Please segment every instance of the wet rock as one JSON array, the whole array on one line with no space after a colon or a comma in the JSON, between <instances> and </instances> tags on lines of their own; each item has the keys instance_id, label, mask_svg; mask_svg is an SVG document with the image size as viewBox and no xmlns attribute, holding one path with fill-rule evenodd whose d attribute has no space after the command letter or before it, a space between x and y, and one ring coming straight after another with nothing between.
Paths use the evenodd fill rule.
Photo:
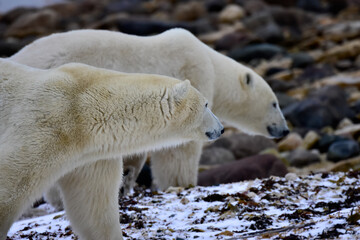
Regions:
<instances>
[{"instance_id":1,"label":"wet rock","mask_svg":"<svg viewBox=\"0 0 360 240\"><path fill-rule=\"evenodd\" d=\"M199 35L198 36L199 39L206 44L211 45L217 44L215 43L227 35L236 33L243 30L243 28L242 24L238 22L232 25L226 25L226 27L222 27L220 30L207 33Z\"/></svg>"},{"instance_id":2,"label":"wet rock","mask_svg":"<svg viewBox=\"0 0 360 240\"><path fill-rule=\"evenodd\" d=\"M298 0L288 0L290 1L282 0L265 0L265 2L266 2L273 5L280 5L286 7L291 7L295 6L295 5L297 1Z\"/></svg>"},{"instance_id":3,"label":"wet rock","mask_svg":"<svg viewBox=\"0 0 360 240\"><path fill-rule=\"evenodd\" d=\"M92 10L94 6L89 6L92 4L88 3L81 3L81 4L74 2L65 2L63 3L53 4L46 7L45 9L49 9L56 12L59 16L61 16L62 21L66 18L73 18L70 20L74 21L74 16L76 16L79 14L84 14Z\"/></svg>"},{"instance_id":4,"label":"wet rock","mask_svg":"<svg viewBox=\"0 0 360 240\"><path fill-rule=\"evenodd\" d=\"M218 40L215 44L215 50L228 50L236 46L238 47L247 45L250 41L251 41L252 37L245 33L241 32L235 32L227 34Z\"/></svg>"},{"instance_id":5,"label":"wet rock","mask_svg":"<svg viewBox=\"0 0 360 240\"><path fill-rule=\"evenodd\" d=\"M230 150L231 150L234 155L236 159L240 159L257 154L262 151L268 148L276 148L276 145L272 140L262 136L253 136L245 134L234 134L228 138L231 142Z\"/></svg>"},{"instance_id":6,"label":"wet rock","mask_svg":"<svg viewBox=\"0 0 360 240\"><path fill-rule=\"evenodd\" d=\"M343 119L339 122L339 123L337 127L337 130L341 130L345 128L353 126L354 124L350 119L346 118L345 118Z\"/></svg>"},{"instance_id":7,"label":"wet rock","mask_svg":"<svg viewBox=\"0 0 360 240\"><path fill-rule=\"evenodd\" d=\"M333 172L337 172L339 171L344 172L348 172L353 170L357 171L360 170L360 157L355 157L350 159L341 161L336 163L336 164L329 169L329 171Z\"/></svg>"},{"instance_id":8,"label":"wet rock","mask_svg":"<svg viewBox=\"0 0 360 240\"><path fill-rule=\"evenodd\" d=\"M333 143L341 141L348 140L347 138L341 136L325 134L320 139L316 144L315 147L316 148L322 153L327 152L329 148Z\"/></svg>"},{"instance_id":9,"label":"wet rock","mask_svg":"<svg viewBox=\"0 0 360 240\"><path fill-rule=\"evenodd\" d=\"M338 135L346 136L350 136L357 137L360 132L360 124L353 124L355 125L348 126L341 129L335 131L335 134Z\"/></svg>"},{"instance_id":10,"label":"wet rock","mask_svg":"<svg viewBox=\"0 0 360 240\"><path fill-rule=\"evenodd\" d=\"M360 151L360 148L358 142L351 140L344 140L342 141L336 142L332 144L331 145L328 150L327 157L327 159L331 161L336 162L353 157L359 155Z\"/></svg>"},{"instance_id":11,"label":"wet rock","mask_svg":"<svg viewBox=\"0 0 360 240\"><path fill-rule=\"evenodd\" d=\"M128 18L121 14L117 16L103 20L92 25L91 28L100 29L113 29L115 28L124 33L137 35L142 36L146 36L161 33L167 30L174 28L183 28L188 30L194 34L198 34L205 33L212 31L213 29L212 25L208 21L204 20L200 20L192 22L164 22L162 21L143 18Z\"/></svg>"},{"instance_id":12,"label":"wet rock","mask_svg":"<svg viewBox=\"0 0 360 240\"><path fill-rule=\"evenodd\" d=\"M263 11L265 12L260 12L251 16L251 17L245 19L244 22L246 28L254 32L259 39L261 39L266 42L274 43L282 41L284 39L282 29L277 25L273 19L273 18L269 11Z\"/></svg>"},{"instance_id":13,"label":"wet rock","mask_svg":"<svg viewBox=\"0 0 360 240\"><path fill-rule=\"evenodd\" d=\"M22 38L33 35L43 35L48 34L55 31L57 25L59 20L58 14L54 11L49 9L45 9L34 13L30 13L23 15L11 24L5 33L5 37L11 37Z\"/></svg>"},{"instance_id":14,"label":"wet rock","mask_svg":"<svg viewBox=\"0 0 360 240\"><path fill-rule=\"evenodd\" d=\"M107 4L105 9L108 15L109 14L124 12L132 14L136 14L143 13L145 12L143 8L142 7L142 0L124 0L120 1L113 1Z\"/></svg>"},{"instance_id":15,"label":"wet rock","mask_svg":"<svg viewBox=\"0 0 360 240\"><path fill-rule=\"evenodd\" d=\"M247 62L249 62L254 59L266 59L268 60L278 55L285 55L287 51L283 48L279 46L271 44L263 43L265 44L255 44L244 47L236 47L230 50L228 56L238 61Z\"/></svg>"},{"instance_id":16,"label":"wet rock","mask_svg":"<svg viewBox=\"0 0 360 240\"><path fill-rule=\"evenodd\" d=\"M347 70L353 67L353 65L352 61L351 61L348 59L345 59L337 61L335 65L338 70L342 71Z\"/></svg>"},{"instance_id":17,"label":"wet rock","mask_svg":"<svg viewBox=\"0 0 360 240\"><path fill-rule=\"evenodd\" d=\"M291 133L282 140L278 143L278 147L279 151L290 151L295 149L303 145L303 140L301 136L297 133Z\"/></svg>"},{"instance_id":18,"label":"wet rock","mask_svg":"<svg viewBox=\"0 0 360 240\"><path fill-rule=\"evenodd\" d=\"M286 68L278 67L271 67L267 69L265 73L265 77L268 77L273 75L287 70Z\"/></svg>"},{"instance_id":19,"label":"wet rock","mask_svg":"<svg viewBox=\"0 0 360 240\"><path fill-rule=\"evenodd\" d=\"M231 151L224 148L216 147L210 147L212 148L207 148L203 150L200 160L200 164L207 165L211 165L222 164L235 161L235 158L232 152Z\"/></svg>"},{"instance_id":20,"label":"wet rock","mask_svg":"<svg viewBox=\"0 0 360 240\"><path fill-rule=\"evenodd\" d=\"M268 83L273 90L273 91L278 92L284 92L296 87L298 85L292 81L288 81L290 82L274 79L270 79L266 81L268 82Z\"/></svg>"},{"instance_id":21,"label":"wet rock","mask_svg":"<svg viewBox=\"0 0 360 240\"><path fill-rule=\"evenodd\" d=\"M352 39L358 36L360 36L360 21L358 20L353 20L355 21L336 22L327 26L323 29L322 34L328 39L334 41L343 41L343 40L348 38Z\"/></svg>"},{"instance_id":22,"label":"wet rock","mask_svg":"<svg viewBox=\"0 0 360 240\"><path fill-rule=\"evenodd\" d=\"M329 65L327 64L321 64L317 65L310 65L304 69L303 73L298 77L295 80L299 83L311 83L323 78L334 75L335 73L334 69Z\"/></svg>"},{"instance_id":23,"label":"wet rock","mask_svg":"<svg viewBox=\"0 0 360 240\"><path fill-rule=\"evenodd\" d=\"M205 7L202 2L192 1L191 2L179 3L175 10L174 17L174 18L179 21L193 21L197 20L205 15L206 11Z\"/></svg>"},{"instance_id":24,"label":"wet rock","mask_svg":"<svg viewBox=\"0 0 360 240\"><path fill-rule=\"evenodd\" d=\"M278 99L280 108L282 109L285 108L290 105L295 103L299 101L298 100L289 96L288 95L283 93L278 93L277 91L276 95Z\"/></svg>"},{"instance_id":25,"label":"wet rock","mask_svg":"<svg viewBox=\"0 0 360 240\"><path fill-rule=\"evenodd\" d=\"M356 113L357 114L359 114L360 112L360 99L358 100L351 105L351 107L352 111Z\"/></svg>"},{"instance_id":26,"label":"wet rock","mask_svg":"<svg viewBox=\"0 0 360 240\"><path fill-rule=\"evenodd\" d=\"M243 0L241 3L245 11L251 15L267 10L270 7L262 0L250 0L252 1Z\"/></svg>"},{"instance_id":27,"label":"wet rock","mask_svg":"<svg viewBox=\"0 0 360 240\"><path fill-rule=\"evenodd\" d=\"M360 71L353 71L355 72L348 73L344 73L333 76L323 79L320 81L319 82L320 86L335 85L342 87L349 87L351 86L356 87L360 87ZM356 92L352 92L358 94L357 90Z\"/></svg>"},{"instance_id":28,"label":"wet rock","mask_svg":"<svg viewBox=\"0 0 360 240\"><path fill-rule=\"evenodd\" d=\"M343 89L336 86L326 86L317 91L308 97L308 98L301 101L293 104L284 109L283 108L283 112L287 120L288 120L296 127L303 127L313 129L320 129L324 127L329 126L336 127L337 125L342 119L347 117L351 119L354 118L354 112L350 108L347 103L346 94Z\"/></svg>"},{"instance_id":29,"label":"wet rock","mask_svg":"<svg viewBox=\"0 0 360 240\"><path fill-rule=\"evenodd\" d=\"M306 149L310 149L320 140L320 136L314 131L311 131L307 132L304 138L303 143L303 147Z\"/></svg>"},{"instance_id":30,"label":"wet rock","mask_svg":"<svg viewBox=\"0 0 360 240\"><path fill-rule=\"evenodd\" d=\"M304 10L314 12L323 12L324 10L319 1L317 0L298 0L296 5Z\"/></svg>"},{"instance_id":31,"label":"wet rock","mask_svg":"<svg viewBox=\"0 0 360 240\"><path fill-rule=\"evenodd\" d=\"M239 6L235 4L229 4L220 12L219 17L219 21L225 23L232 23L243 18L245 15L245 11Z\"/></svg>"},{"instance_id":32,"label":"wet rock","mask_svg":"<svg viewBox=\"0 0 360 240\"><path fill-rule=\"evenodd\" d=\"M0 57L9 57L19 51L23 46L22 44L13 42L15 43L0 40Z\"/></svg>"},{"instance_id":33,"label":"wet rock","mask_svg":"<svg viewBox=\"0 0 360 240\"><path fill-rule=\"evenodd\" d=\"M287 173L287 169L285 165L279 159L272 155L256 155L251 157L245 158L241 160L230 163L225 164L219 167L204 171L199 173L198 180L198 184L201 186L209 186L218 184L235 182L258 178L263 178L271 176L283 176Z\"/></svg>"},{"instance_id":34,"label":"wet rock","mask_svg":"<svg viewBox=\"0 0 360 240\"><path fill-rule=\"evenodd\" d=\"M217 148L222 148L229 149L231 148L232 142L229 137L221 137L210 145L205 148L209 148L213 147Z\"/></svg>"},{"instance_id":35,"label":"wet rock","mask_svg":"<svg viewBox=\"0 0 360 240\"><path fill-rule=\"evenodd\" d=\"M3 23L10 24L17 20L18 19L22 16L32 13L36 12L37 10L36 8L18 7L6 13L2 16L1 17L1 22Z\"/></svg>"},{"instance_id":36,"label":"wet rock","mask_svg":"<svg viewBox=\"0 0 360 240\"><path fill-rule=\"evenodd\" d=\"M314 163L316 163L320 162L320 157L319 155L301 148L299 148L294 150L289 154L288 159L290 166L298 167L302 167L310 165Z\"/></svg>"},{"instance_id":37,"label":"wet rock","mask_svg":"<svg viewBox=\"0 0 360 240\"><path fill-rule=\"evenodd\" d=\"M302 36L303 29L305 29L309 26L313 24L315 19L314 16L300 9L294 8L286 8L278 6L270 8L271 14L272 15L274 20L280 27L285 28L289 31L288 34L296 34L293 36L297 36L296 35L300 37ZM290 36L287 37L291 37L291 35Z\"/></svg>"},{"instance_id":38,"label":"wet rock","mask_svg":"<svg viewBox=\"0 0 360 240\"><path fill-rule=\"evenodd\" d=\"M221 11L226 5L228 3L224 0L207 0L205 3L205 5L207 9L208 12L217 12Z\"/></svg>"},{"instance_id":39,"label":"wet rock","mask_svg":"<svg viewBox=\"0 0 360 240\"><path fill-rule=\"evenodd\" d=\"M326 51L320 56L319 55L318 61L329 62L334 62L343 59L352 58L357 57L360 53L360 40L356 39L356 40L349 41L342 44L329 49Z\"/></svg>"},{"instance_id":40,"label":"wet rock","mask_svg":"<svg viewBox=\"0 0 360 240\"><path fill-rule=\"evenodd\" d=\"M313 64L314 62L314 61L313 57L312 57L306 53L292 53L294 54L290 54L290 56L292 60L292 68L304 68L308 66Z\"/></svg>"}]
</instances>

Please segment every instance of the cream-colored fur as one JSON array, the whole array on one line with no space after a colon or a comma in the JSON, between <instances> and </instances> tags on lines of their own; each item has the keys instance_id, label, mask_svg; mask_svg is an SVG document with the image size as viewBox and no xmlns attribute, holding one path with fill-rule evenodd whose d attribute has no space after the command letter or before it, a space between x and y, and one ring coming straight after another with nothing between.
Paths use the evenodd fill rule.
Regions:
<instances>
[{"instance_id":1,"label":"cream-colored fur","mask_svg":"<svg viewBox=\"0 0 360 240\"><path fill-rule=\"evenodd\" d=\"M181 29L173 29L158 35L149 37L142 37L101 30L81 30L51 35L38 40L24 48L18 53L11 57L12 60L31 66L39 68L52 68L68 62L80 62L95 66L127 72L160 74L175 77L182 80L189 79L194 87L198 89L209 101L209 105L215 114L223 121L251 134L259 134L271 137L282 136L287 130L286 123L278 106L276 97L266 82L252 70L213 50L200 41L188 31ZM176 147L152 153L151 160L153 175L156 185L162 189L172 186L183 186L196 185L197 181L198 165L202 147L202 142L193 142ZM131 182L126 186L132 186L133 179L129 181L124 182ZM138 162L144 161L144 157L139 157ZM272 129L273 136L269 133L268 128Z\"/></svg>"},{"instance_id":2,"label":"cream-colored fur","mask_svg":"<svg viewBox=\"0 0 360 240\"><path fill-rule=\"evenodd\" d=\"M74 230L84 239L123 239L119 222L118 203L118 190L121 182L122 172L121 156L159 149L194 140L206 140L218 138L223 130L222 125L206 106L206 100L195 88L191 87L189 81L181 81L165 76L145 74L126 74L76 63L68 64L52 70L39 70L5 60L0 60L0 239L5 239L8 230L13 222L32 201L57 181L61 189L67 215ZM90 164L92 168L87 168L86 164Z\"/></svg>"}]
</instances>

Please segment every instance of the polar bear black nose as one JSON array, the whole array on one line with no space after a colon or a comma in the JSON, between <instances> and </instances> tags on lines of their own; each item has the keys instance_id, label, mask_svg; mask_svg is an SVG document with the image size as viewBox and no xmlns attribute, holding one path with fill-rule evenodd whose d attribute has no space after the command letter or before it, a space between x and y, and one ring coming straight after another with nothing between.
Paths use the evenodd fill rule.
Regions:
<instances>
[{"instance_id":1,"label":"polar bear black nose","mask_svg":"<svg viewBox=\"0 0 360 240\"><path fill-rule=\"evenodd\" d=\"M224 128L221 129L221 134L225 133L224 132Z\"/></svg>"},{"instance_id":2,"label":"polar bear black nose","mask_svg":"<svg viewBox=\"0 0 360 240\"><path fill-rule=\"evenodd\" d=\"M220 137L220 136L224 131L223 127L220 131L215 130L215 131L210 132L206 132L205 134L209 139L210 140L214 140Z\"/></svg>"},{"instance_id":3,"label":"polar bear black nose","mask_svg":"<svg viewBox=\"0 0 360 240\"><path fill-rule=\"evenodd\" d=\"M267 131L269 132L270 136L277 138L281 138L284 137L290 133L288 132L290 132L288 128L283 129L279 129L276 125L272 125L267 127Z\"/></svg>"},{"instance_id":4,"label":"polar bear black nose","mask_svg":"<svg viewBox=\"0 0 360 240\"><path fill-rule=\"evenodd\" d=\"M287 128L285 131L284 129L282 136L283 134L283 137L287 136L290 132Z\"/></svg>"}]
</instances>

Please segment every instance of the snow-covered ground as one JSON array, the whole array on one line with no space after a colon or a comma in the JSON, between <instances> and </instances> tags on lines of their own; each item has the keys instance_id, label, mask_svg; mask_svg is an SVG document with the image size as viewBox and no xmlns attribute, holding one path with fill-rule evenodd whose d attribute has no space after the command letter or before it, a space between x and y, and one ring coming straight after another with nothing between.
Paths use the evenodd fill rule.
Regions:
<instances>
[{"instance_id":1,"label":"snow-covered ground","mask_svg":"<svg viewBox=\"0 0 360 240\"><path fill-rule=\"evenodd\" d=\"M290 174L285 178L274 178L228 184L212 187L197 187L189 189L173 188L166 192L152 193L148 191L136 190L133 196L124 198L120 202L121 222L125 239L244 239L346 239L360 239L360 172L350 172L346 173L325 173L299 177ZM10 239L77 239L73 233L64 212L58 212L39 217L16 222L12 227L8 235ZM48 205L42 205L41 208L51 211Z\"/></svg>"}]
</instances>

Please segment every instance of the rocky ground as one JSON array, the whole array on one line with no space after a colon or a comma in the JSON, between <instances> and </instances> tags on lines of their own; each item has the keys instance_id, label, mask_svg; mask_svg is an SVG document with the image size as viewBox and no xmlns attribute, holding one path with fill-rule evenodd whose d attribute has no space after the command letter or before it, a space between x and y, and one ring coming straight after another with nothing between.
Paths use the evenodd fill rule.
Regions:
<instances>
[{"instance_id":1,"label":"rocky ground","mask_svg":"<svg viewBox=\"0 0 360 240\"><path fill-rule=\"evenodd\" d=\"M266 178L272 175L283 176L288 172L307 174L314 172L345 171L360 169L360 91L360 0L354 0L220 0L190 1L170 0L125 0L121 1L72 1L40 8L18 8L6 13L0 13L0 56L4 57L12 55L25 45L40 37L56 32L87 28L106 29L139 35L150 35L159 33L174 27L186 28L211 47L240 62L250 66L265 78L277 95L292 132L284 139L274 141L258 136L247 136L229 127L222 138L205 147L201 160L201 172L199 176L199 184L204 186L260 178ZM311 218L320 216L312 210L303 214ZM149 185L149 181L145 176L141 183Z\"/></svg>"},{"instance_id":2,"label":"rocky ground","mask_svg":"<svg viewBox=\"0 0 360 240\"><path fill-rule=\"evenodd\" d=\"M132 196L120 199L121 222L125 239L174 239L178 240L191 239L281 239L292 240L315 239L358 239L360 212L358 204L360 200L360 172L351 171L346 173L320 173L299 177L292 173L287 174L285 178L274 177L261 180L247 181L211 187L197 187L188 189L178 188L171 188L165 192L153 192L149 190L137 189ZM63 211L37 218L16 222L9 232L9 239L77 239L70 227Z\"/></svg>"}]
</instances>

